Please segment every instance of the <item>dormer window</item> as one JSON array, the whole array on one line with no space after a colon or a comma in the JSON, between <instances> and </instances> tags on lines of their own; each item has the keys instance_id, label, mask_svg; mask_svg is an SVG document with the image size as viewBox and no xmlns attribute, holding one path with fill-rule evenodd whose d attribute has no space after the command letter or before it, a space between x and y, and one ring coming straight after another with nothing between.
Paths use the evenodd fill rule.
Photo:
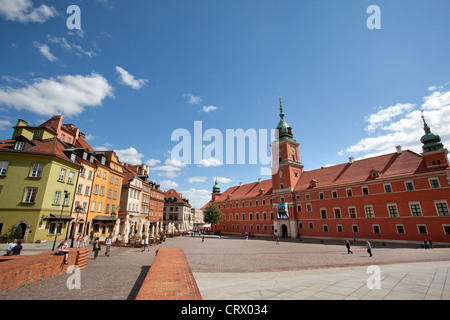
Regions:
<instances>
[{"instance_id":1,"label":"dormer window","mask_svg":"<svg viewBox=\"0 0 450 320\"><path fill-rule=\"evenodd\" d=\"M373 168L372 168L370 172L370 177L375 178L380 176L380 171Z\"/></svg>"},{"instance_id":2,"label":"dormer window","mask_svg":"<svg viewBox=\"0 0 450 320\"><path fill-rule=\"evenodd\" d=\"M17 141L15 144L14 150L23 150L25 143L21 141Z\"/></svg>"},{"instance_id":3,"label":"dormer window","mask_svg":"<svg viewBox=\"0 0 450 320\"><path fill-rule=\"evenodd\" d=\"M71 161L75 162L76 158L76 154L74 153L72 153L71 156Z\"/></svg>"},{"instance_id":4,"label":"dormer window","mask_svg":"<svg viewBox=\"0 0 450 320\"><path fill-rule=\"evenodd\" d=\"M313 178L310 182L310 187L313 188L317 186L318 182L318 180L314 179Z\"/></svg>"},{"instance_id":5,"label":"dormer window","mask_svg":"<svg viewBox=\"0 0 450 320\"><path fill-rule=\"evenodd\" d=\"M103 155L101 159L101 164L104 165L105 165L106 161L106 159Z\"/></svg>"}]
</instances>

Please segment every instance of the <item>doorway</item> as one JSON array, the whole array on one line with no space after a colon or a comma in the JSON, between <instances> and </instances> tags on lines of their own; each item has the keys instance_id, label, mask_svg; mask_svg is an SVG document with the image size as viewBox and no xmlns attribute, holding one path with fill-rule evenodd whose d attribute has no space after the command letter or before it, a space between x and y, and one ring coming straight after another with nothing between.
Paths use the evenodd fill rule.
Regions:
<instances>
[{"instance_id":1,"label":"doorway","mask_svg":"<svg viewBox=\"0 0 450 320\"><path fill-rule=\"evenodd\" d=\"M288 238L288 229L285 223L284 225L283 223L282 228L282 238Z\"/></svg>"}]
</instances>

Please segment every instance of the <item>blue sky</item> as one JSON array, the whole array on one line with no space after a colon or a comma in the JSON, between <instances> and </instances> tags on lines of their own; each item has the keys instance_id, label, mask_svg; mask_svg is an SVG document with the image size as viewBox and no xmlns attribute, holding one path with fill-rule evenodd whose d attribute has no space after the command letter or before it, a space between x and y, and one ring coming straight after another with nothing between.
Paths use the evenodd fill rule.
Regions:
<instances>
[{"instance_id":1,"label":"blue sky","mask_svg":"<svg viewBox=\"0 0 450 320\"><path fill-rule=\"evenodd\" d=\"M216 129L224 134L224 151L226 129L274 129L279 121L279 94L282 99L287 122L293 127L295 139L300 143L301 158L306 170L346 162L349 156L360 158L394 152L396 145L421 153L420 137L423 133L420 113L422 109L433 132L440 135L446 147L450 142L450 36L450 2L445 0L415 1L350 0L332 1L247 0L237 1L213 0L128 1L118 0L81 1L41 0L0 0L0 139L9 138L18 117L32 124L40 124L55 114L64 113L64 123L72 123L88 136L90 144L97 149L116 150L123 162L151 164L151 177L166 189L173 187L191 199L193 206L201 206L209 199L214 177L218 175L222 191L233 185L269 178L260 174L261 164L232 164L206 159L200 164L184 164L171 159L171 150L178 144L170 138L175 129L185 129L194 136L194 121L201 121L203 130ZM372 14L366 12L370 4L380 7L381 29L368 30L366 22ZM80 7L80 30L68 29L66 21L72 15L66 11L71 4Z\"/></svg>"}]
</instances>

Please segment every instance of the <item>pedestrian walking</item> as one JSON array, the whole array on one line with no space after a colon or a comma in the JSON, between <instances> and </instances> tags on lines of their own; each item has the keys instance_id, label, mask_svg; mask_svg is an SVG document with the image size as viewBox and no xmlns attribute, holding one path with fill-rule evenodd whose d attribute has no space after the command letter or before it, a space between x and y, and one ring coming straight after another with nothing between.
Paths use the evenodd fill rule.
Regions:
<instances>
[{"instance_id":1,"label":"pedestrian walking","mask_svg":"<svg viewBox=\"0 0 450 320\"><path fill-rule=\"evenodd\" d=\"M346 243L347 253L349 254L353 254L353 253L350 249L350 243L347 239Z\"/></svg>"},{"instance_id":2,"label":"pedestrian walking","mask_svg":"<svg viewBox=\"0 0 450 320\"><path fill-rule=\"evenodd\" d=\"M424 247L425 249L429 249L428 243L426 238L424 241Z\"/></svg>"},{"instance_id":3,"label":"pedestrian walking","mask_svg":"<svg viewBox=\"0 0 450 320\"><path fill-rule=\"evenodd\" d=\"M100 250L101 252L101 247L100 245L99 238L97 237L94 242L93 247L94 257L94 261L97 257Z\"/></svg>"},{"instance_id":4,"label":"pedestrian walking","mask_svg":"<svg viewBox=\"0 0 450 320\"><path fill-rule=\"evenodd\" d=\"M204 242L204 238L205 238L203 234L202 236L202 242L201 240L202 244Z\"/></svg>"},{"instance_id":5,"label":"pedestrian walking","mask_svg":"<svg viewBox=\"0 0 450 320\"><path fill-rule=\"evenodd\" d=\"M140 246L141 244L141 251L142 253L145 249L145 240L143 237L141 240Z\"/></svg>"},{"instance_id":6,"label":"pedestrian walking","mask_svg":"<svg viewBox=\"0 0 450 320\"><path fill-rule=\"evenodd\" d=\"M23 247L22 248L21 241L18 241L16 247L15 245L12 251L12 254L15 255L20 255L20 253Z\"/></svg>"},{"instance_id":7,"label":"pedestrian walking","mask_svg":"<svg viewBox=\"0 0 450 320\"><path fill-rule=\"evenodd\" d=\"M366 244L367 252L370 256L371 257L372 257L372 253L371 248L372 250L370 242L367 240L366 239Z\"/></svg>"},{"instance_id":8,"label":"pedestrian walking","mask_svg":"<svg viewBox=\"0 0 450 320\"><path fill-rule=\"evenodd\" d=\"M429 246L432 250L433 247L431 238L430 237L428 240Z\"/></svg>"},{"instance_id":9,"label":"pedestrian walking","mask_svg":"<svg viewBox=\"0 0 450 320\"><path fill-rule=\"evenodd\" d=\"M109 257L110 250L112 242L111 236L110 236L106 239L105 244L106 248L105 251L105 256L108 256Z\"/></svg>"},{"instance_id":10,"label":"pedestrian walking","mask_svg":"<svg viewBox=\"0 0 450 320\"><path fill-rule=\"evenodd\" d=\"M77 248L80 248L82 240L82 238L83 238L81 234L77 237Z\"/></svg>"},{"instance_id":11,"label":"pedestrian walking","mask_svg":"<svg viewBox=\"0 0 450 320\"><path fill-rule=\"evenodd\" d=\"M145 251L145 247L149 253L149 237L146 236L145 238L144 249Z\"/></svg>"},{"instance_id":12,"label":"pedestrian walking","mask_svg":"<svg viewBox=\"0 0 450 320\"><path fill-rule=\"evenodd\" d=\"M277 235L276 240L276 244L279 244L279 237Z\"/></svg>"}]
</instances>

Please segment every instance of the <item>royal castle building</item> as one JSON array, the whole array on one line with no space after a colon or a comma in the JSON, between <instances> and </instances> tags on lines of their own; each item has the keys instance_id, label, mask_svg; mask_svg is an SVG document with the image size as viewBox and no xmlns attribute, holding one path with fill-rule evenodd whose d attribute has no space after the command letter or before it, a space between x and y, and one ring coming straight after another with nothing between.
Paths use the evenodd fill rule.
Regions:
<instances>
[{"instance_id":1,"label":"royal castle building","mask_svg":"<svg viewBox=\"0 0 450 320\"><path fill-rule=\"evenodd\" d=\"M279 138L272 146L272 157L278 157L278 168L272 167L272 178L247 184L240 184L221 192L217 182L213 189L211 201L202 208L206 208L209 203L214 203L221 211L220 223L213 226L213 230L225 234L241 234L246 232L259 236L276 236L290 238L349 239L363 239L398 242L422 242L426 239L432 239L434 243L450 243L450 217L449 210L450 188L450 169L447 154L439 136L432 133L424 118L422 119L425 133L421 139L423 153L419 154L398 146L396 152L360 160L349 159L347 163L306 171L300 160L299 142L295 140L292 128L288 125L280 101L280 120L277 127Z\"/></svg>"}]
</instances>

